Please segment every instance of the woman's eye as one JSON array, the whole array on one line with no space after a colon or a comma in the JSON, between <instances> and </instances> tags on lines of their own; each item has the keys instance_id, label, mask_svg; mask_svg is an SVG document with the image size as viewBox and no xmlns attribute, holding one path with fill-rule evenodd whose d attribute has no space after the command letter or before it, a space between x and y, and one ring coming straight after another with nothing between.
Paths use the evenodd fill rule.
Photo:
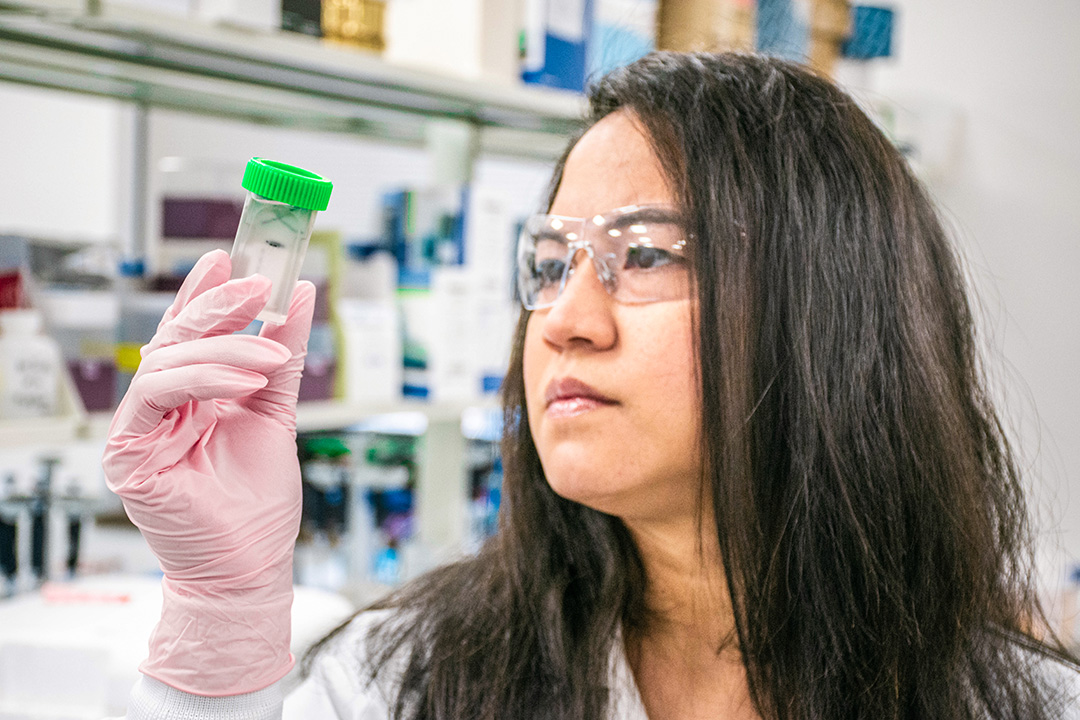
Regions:
<instances>
[{"instance_id":1,"label":"woman's eye","mask_svg":"<svg viewBox=\"0 0 1080 720\"><path fill-rule=\"evenodd\" d=\"M635 269L650 269L664 266L674 262L678 262L681 258L670 252L653 246L632 245L627 248L625 267Z\"/></svg>"},{"instance_id":2,"label":"woman's eye","mask_svg":"<svg viewBox=\"0 0 1080 720\"><path fill-rule=\"evenodd\" d=\"M537 261L535 265L535 276L540 286L545 287L556 285L560 282L563 274L564 264L563 260L559 259L546 259Z\"/></svg>"}]
</instances>

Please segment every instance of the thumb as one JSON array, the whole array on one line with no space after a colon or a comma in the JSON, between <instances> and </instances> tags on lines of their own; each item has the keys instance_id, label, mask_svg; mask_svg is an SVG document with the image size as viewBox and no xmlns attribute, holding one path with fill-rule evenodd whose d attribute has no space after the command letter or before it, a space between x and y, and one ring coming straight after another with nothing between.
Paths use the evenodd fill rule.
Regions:
<instances>
[{"instance_id":1,"label":"thumb","mask_svg":"<svg viewBox=\"0 0 1080 720\"><path fill-rule=\"evenodd\" d=\"M302 280L296 284L286 321L280 325L265 323L259 333L261 337L273 340L289 348L296 355L305 355L311 327L316 296L315 286L310 281Z\"/></svg>"},{"instance_id":2,"label":"thumb","mask_svg":"<svg viewBox=\"0 0 1080 720\"><path fill-rule=\"evenodd\" d=\"M277 415L285 424L295 425L295 410L300 381L304 365L312 322L316 294L314 285L307 281L299 281L296 286L286 321L283 325L264 324L260 332L260 337L276 341L290 350L292 357L281 366L267 373L268 382L266 387L254 393L247 402L248 406L270 415Z\"/></svg>"}]
</instances>

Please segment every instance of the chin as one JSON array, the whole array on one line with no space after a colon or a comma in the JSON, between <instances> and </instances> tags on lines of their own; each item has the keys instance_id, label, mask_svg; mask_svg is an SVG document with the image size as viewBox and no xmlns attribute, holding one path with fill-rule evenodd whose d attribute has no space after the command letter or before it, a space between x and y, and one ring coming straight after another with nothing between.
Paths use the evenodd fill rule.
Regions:
<instances>
[{"instance_id":1,"label":"chin","mask_svg":"<svg viewBox=\"0 0 1080 720\"><path fill-rule=\"evenodd\" d=\"M557 475L547 475L548 484L555 493L564 499L607 514L615 514L619 504L618 500L626 489L607 487L603 481L594 477L561 477Z\"/></svg>"}]
</instances>

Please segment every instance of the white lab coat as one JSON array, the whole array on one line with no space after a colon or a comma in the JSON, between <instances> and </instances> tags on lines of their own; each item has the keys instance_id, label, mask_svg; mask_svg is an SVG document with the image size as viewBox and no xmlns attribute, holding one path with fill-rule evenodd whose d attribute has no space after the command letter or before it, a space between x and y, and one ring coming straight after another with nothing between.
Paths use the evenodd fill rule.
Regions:
<instances>
[{"instance_id":1,"label":"white lab coat","mask_svg":"<svg viewBox=\"0 0 1080 720\"><path fill-rule=\"evenodd\" d=\"M384 668L378 684L370 685L364 682L363 655L364 639L373 624L385 618L390 611L374 611L357 616L343 633L340 643L320 654L308 677L290 690L284 680L258 692L223 698L209 698L188 694L146 677L142 678L132 692L126 720L348 720L390 720L395 678L393 668ZM647 720L647 716L624 653L620 637L613 645L609 666L611 694L607 715L608 720ZM1080 720L1080 673L1055 663L1047 663L1052 680L1072 701L1061 720Z\"/></svg>"},{"instance_id":2,"label":"white lab coat","mask_svg":"<svg viewBox=\"0 0 1080 720\"><path fill-rule=\"evenodd\" d=\"M393 668L384 668L378 683L370 685L365 682L363 641L371 627L393 611L375 611L362 614L353 620L335 645L319 655L309 676L292 689L283 680L265 689L244 695L221 698L206 698L177 690L144 676L132 690L126 720L306 720L316 718L323 720L390 720L396 674ZM608 712L610 720L648 720L620 642L613 645L609 667L612 692Z\"/></svg>"}]
</instances>

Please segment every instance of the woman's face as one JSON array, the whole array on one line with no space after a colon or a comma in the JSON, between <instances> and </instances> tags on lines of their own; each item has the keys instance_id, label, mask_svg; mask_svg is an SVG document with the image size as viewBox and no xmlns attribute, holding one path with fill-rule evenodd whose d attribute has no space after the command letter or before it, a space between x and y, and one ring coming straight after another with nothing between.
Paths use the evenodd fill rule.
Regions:
<instances>
[{"instance_id":1,"label":"woman's face","mask_svg":"<svg viewBox=\"0 0 1080 720\"><path fill-rule=\"evenodd\" d=\"M688 297L644 304L621 304L604 289L584 251L578 251L576 269L552 308L532 312L526 331L523 360L528 416L532 434L548 482L558 495L624 519L668 519L697 511L701 464L699 448L700 410L693 355L692 300ZM586 218L631 205L677 204L667 177L635 115L621 110L602 119L585 134L570 153L550 214Z\"/></svg>"}]
</instances>

